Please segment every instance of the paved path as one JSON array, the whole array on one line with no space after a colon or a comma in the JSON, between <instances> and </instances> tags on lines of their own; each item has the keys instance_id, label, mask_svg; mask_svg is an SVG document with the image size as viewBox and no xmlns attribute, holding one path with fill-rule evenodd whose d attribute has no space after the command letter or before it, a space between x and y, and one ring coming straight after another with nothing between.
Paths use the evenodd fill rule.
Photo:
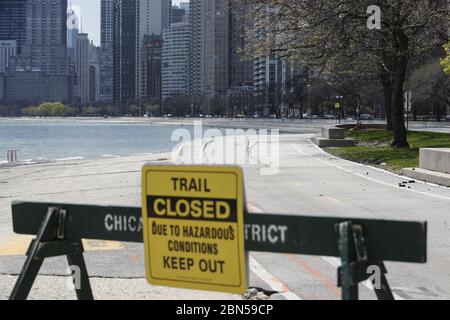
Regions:
<instances>
[{"instance_id":1,"label":"paved path","mask_svg":"<svg viewBox=\"0 0 450 320\"><path fill-rule=\"evenodd\" d=\"M381 170L339 159L324 152L310 142L311 135L281 136L280 147L280 172L275 175L261 175L260 166L245 166L246 187L247 197L253 210L272 213L349 217L428 221L429 225L428 252L429 263L425 265L387 263L388 277L397 299L450 299L450 274L448 270L450 259L448 252L450 245L450 189L418 182L407 184L406 188L401 188L398 184L411 180ZM253 253L252 256L264 270L263 279L277 279L275 286L282 287L289 293L291 298L296 296L303 299L339 299L340 291L336 286L336 267L340 264L337 259L260 253ZM216 143L206 142L203 148L203 161L214 164L217 153L222 160L222 156L219 151L225 144L220 141ZM361 298L375 298L369 284L361 286ZM194 154L201 154L198 149Z\"/></svg>"},{"instance_id":2,"label":"paved path","mask_svg":"<svg viewBox=\"0 0 450 320\"><path fill-rule=\"evenodd\" d=\"M168 161L170 155L143 155L130 157L85 161L69 161L62 163L52 163L0 169L0 299L7 299L24 262L24 254L31 238L14 235L12 231L10 203L15 200L53 201L67 203L86 203L140 206L141 199L140 174L143 164L149 161ZM95 299L240 299L241 297L234 295L201 292L149 286L144 278L143 246L138 244L98 241L85 241L87 252L85 256L89 274L91 278ZM40 276L30 295L30 299L72 299L76 298L72 290L67 289L66 282L67 262L65 258L46 259Z\"/></svg>"},{"instance_id":3,"label":"paved path","mask_svg":"<svg viewBox=\"0 0 450 320\"><path fill-rule=\"evenodd\" d=\"M409 299L450 299L450 256L447 251L450 246L450 189L420 183L410 184L411 189L399 187L399 183L409 179L336 158L325 153L313 145L309 139L312 135L287 135L280 138L280 172L275 175L261 175L261 168L267 168L267 162L244 166L247 197L252 210L271 213L382 218L412 220L427 220L429 224L429 263L425 265L387 263L389 273L388 278L398 298ZM10 203L13 199L124 205L140 205L140 169L145 162L156 159L151 155L102 160L74 161L0 169L0 299L6 299L24 260L23 254L29 239L13 235L11 226ZM97 298L145 298L149 299L168 298L220 298L239 299L239 296L149 287L143 278L142 246L123 243L91 242L88 246L87 263L90 274L93 279L93 288ZM283 292L277 298L298 299L339 299L340 292L336 285L336 267L340 262L335 259L278 254L253 253L250 260L251 270L250 285ZM73 293L65 289L58 289L67 266L64 260L52 259L44 267L40 281L32 294L31 298L73 298ZM214 162L220 140L204 142L195 153L205 162ZM362 286L361 298L374 299L374 294L366 286ZM258 144L248 144L248 152L253 153ZM167 155L158 160L165 161L171 157Z\"/></svg>"}]
</instances>

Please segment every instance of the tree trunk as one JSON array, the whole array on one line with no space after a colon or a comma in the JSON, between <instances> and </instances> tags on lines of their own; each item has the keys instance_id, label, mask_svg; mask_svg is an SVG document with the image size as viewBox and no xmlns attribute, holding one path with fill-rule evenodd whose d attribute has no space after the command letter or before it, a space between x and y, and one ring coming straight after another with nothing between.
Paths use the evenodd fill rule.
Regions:
<instances>
[{"instance_id":1,"label":"tree trunk","mask_svg":"<svg viewBox=\"0 0 450 320\"><path fill-rule=\"evenodd\" d=\"M385 107L385 111L387 122L387 130L392 131L393 131L392 114L392 107L391 103L392 95L392 81L389 74L383 73L382 76L382 81L384 97Z\"/></svg>"},{"instance_id":2,"label":"tree trunk","mask_svg":"<svg viewBox=\"0 0 450 320\"><path fill-rule=\"evenodd\" d=\"M408 46L408 40L406 36L403 32L398 32L397 37L399 42L398 55L395 59L392 90L391 107L391 113L394 136L394 140L392 144L392 148L409 148L409 144L407 140L407 131L405 125L403 98L403 92L407 66L408 62L408 58L406 53Z\"/></svg>"}]
</instances>

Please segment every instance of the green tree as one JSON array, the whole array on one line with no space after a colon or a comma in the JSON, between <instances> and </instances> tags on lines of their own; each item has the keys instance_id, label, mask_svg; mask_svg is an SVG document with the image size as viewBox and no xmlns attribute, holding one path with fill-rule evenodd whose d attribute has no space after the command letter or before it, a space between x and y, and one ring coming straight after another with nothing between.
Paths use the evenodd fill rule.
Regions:
<instances>
[{"instance_id":1,"label":"green tree","mask_svg":"<svg viewBox=\"0 0 450 320\"><path fill-rule=\"evenodd\" d=\"M107 115L112 116L117 116L118 114L118 108L111 105L109 105L105 107L106 113Z\"/></svg>"},{"instance_id":2,"label":"green tree","mask_svg":"<svg viewBox=\"0 0 450 320\"><path fill-rule=\"evenodd\" d=\"M93 116L91 117L98 116L101 112L101 110L92 106L87 106L89 107L84 108L83 113L83 115L88 116Z\"/></svg>"},{"instance_id":3,"label":"green tree","mask_svg":"<svg viewBox=\"0 0 450 320\"><path fill-rule=\"evenodd\" d=\"M37 110L38 116L45 117L53 116L52 115L53 104L51 103L45 102L47 103L42 103L42 104L38 106Z\"/></svg>"},{"instance_id":4,"label":"green tree","mask_svg":"<svg viewBox=\"0 0 450 320\"><path fill-rule=\"evenodd\" d=\"M129 111L132 116L139 116L140 112L140 108L136 105L134 104L129 107Z\"/></svg>"},{"instance_id":5,"label":"green tree","mask_svg":"<svg viewBox=\"0 0 450 320\"><path fill-rule=\"evenodd\" d=\"M52 106L51 112L52 116L57 117L66 117L74 114L74 110L70 107L67 106L60 103L53 103Z\"/></svg>"},{"instance_id":6,"label":"green tree","mask_svg":"<svg viewBox=\"0 0 450 320\"><path fill-rule=\"evenodd\" d=\"M56 117L64 117L69 116L75 113L75 111L71 108L59 102L45 102L38 106L36 111L36 115L43 117L47 117L51 116Z\"/></svg>"},{"instance_id":7,"label":"green tree","mask_svg":"<svg viewBox=\"0 0 450 320\"><path fill-rule=\"evenodd\" d=\"M35 106L30 106L21 110L21 114L28 117L33 117L38 116L38 108Z\"/></svg>"}]
</instances>

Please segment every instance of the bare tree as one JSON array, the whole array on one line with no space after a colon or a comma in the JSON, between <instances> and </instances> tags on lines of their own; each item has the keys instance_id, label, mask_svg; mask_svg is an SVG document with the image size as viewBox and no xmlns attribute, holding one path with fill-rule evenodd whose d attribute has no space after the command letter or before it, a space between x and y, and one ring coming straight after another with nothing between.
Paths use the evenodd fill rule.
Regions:
<instances>
[{"instance_id":1,"label":"bare tree","mask_svg":"<svg viewBox=\"0 0 450 320\"><path fill-rule=\"evenodd\" d=\"M369 79L375 77L380 81L383 87L388 120L394 132L393 148L409 147L404 121L403 100L403 90L408 63L411 59L425 54L448 41L449 6L443 0L232 0L244 5L249 5L253 10L248 16L247 24L255 26L247 30L246 36L248 52L254 55L272 54L291 59L304 64L320 68L324 72L330 74L338 70L346 73L348 77L361 77L365 76Z\"/></svg>"}]
</instances>

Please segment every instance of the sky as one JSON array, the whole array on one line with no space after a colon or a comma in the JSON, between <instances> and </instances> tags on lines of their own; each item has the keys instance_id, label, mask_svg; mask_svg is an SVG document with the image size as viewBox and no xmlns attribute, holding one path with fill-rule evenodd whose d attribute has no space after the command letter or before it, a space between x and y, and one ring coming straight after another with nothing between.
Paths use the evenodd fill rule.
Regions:
<instances>
[{"instance_id":1,"label":"sky","mask_svg":"<svg viewBox=\"0 0 450 320\"><path fill-rule=\"evenodd\" d=\"M71 0L73 9L80 16L81 14L82 26L83 32L89 34L89 38L94 41L94 45L100 45L100 0ZM173 3L178 4L181 2L185 2L188 0L174 0Z\"/></svg>"}]
</instances>

